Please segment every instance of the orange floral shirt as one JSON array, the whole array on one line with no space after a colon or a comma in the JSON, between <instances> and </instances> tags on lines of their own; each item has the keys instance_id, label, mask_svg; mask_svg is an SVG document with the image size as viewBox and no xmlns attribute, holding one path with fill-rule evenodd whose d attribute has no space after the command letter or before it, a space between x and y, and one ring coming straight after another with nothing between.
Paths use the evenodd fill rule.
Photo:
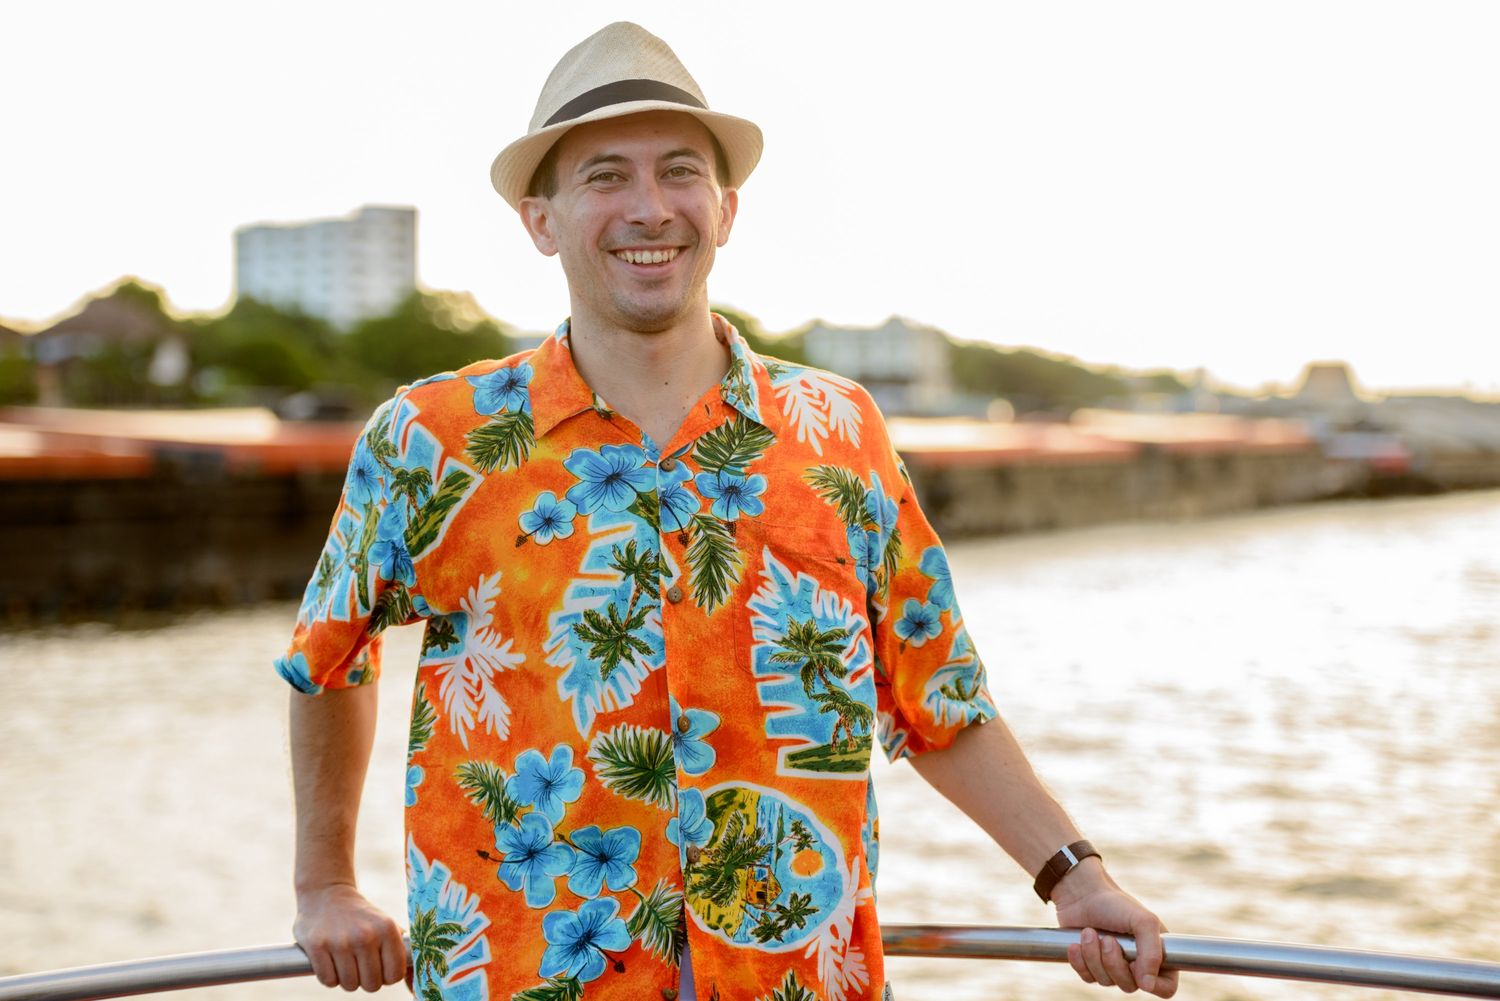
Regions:
<instances>
[{"instance_id":1,"label":"orange floral shirt","mask_svg":"<svg viewBox=\"0 0 1500 1001\"><path fill-rule=\"evenodd\" d=\"M410 728L406 799L409 918L417 997L466 1001L676 998L683 944L689 945L700 1000L843 1001L881 997L885 981L873 892L879 835L868 763L875 737L893 759L948 745L961 727L994 716L983 669L961 620L946 559L868 393L847 378L753 353L732 326L715 314L715 335L730 349L730 367L667 443L657 443L591 392L573 365L566 322L538 348L404 386L374 414L354 449L344 492L279 673L306 694L371 682L378 675L382 629L425 620Z\"/></svg>"}]
</instances>

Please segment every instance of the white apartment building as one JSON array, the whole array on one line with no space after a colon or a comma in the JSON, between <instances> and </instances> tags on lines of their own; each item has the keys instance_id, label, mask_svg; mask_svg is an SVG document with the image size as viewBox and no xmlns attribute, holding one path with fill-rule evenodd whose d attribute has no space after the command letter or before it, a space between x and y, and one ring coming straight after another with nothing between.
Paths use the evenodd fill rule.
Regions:
<instances>
[{"instance_id":1,"label":"white apartment building","mask_svg":"<svg viewBox=\"0 0 1500 1001\"><path fill-rule=\"evenodd\" d=\"M817 321L805 332L804 346L809 363L856 380L866 387L883 411L902 414L944 414L963 409L955 393L950 374L950 345L944 333L933 328L909 323L906 319L893 316L878 328L836 328Z\"/></svg>"},{"instance_id":2,"label":"white apartment building","mask_svg":"<svg viewBox=\"0 0 1500 1001\"><path fill-rule=\"evenodd\" d=\"M364 318L385 314L416 287L416 210L410 207L364 206L347 217L285 224L255 224L235 230L236 294L320 317L345 330Z\"/></svg>"}]
</instances>

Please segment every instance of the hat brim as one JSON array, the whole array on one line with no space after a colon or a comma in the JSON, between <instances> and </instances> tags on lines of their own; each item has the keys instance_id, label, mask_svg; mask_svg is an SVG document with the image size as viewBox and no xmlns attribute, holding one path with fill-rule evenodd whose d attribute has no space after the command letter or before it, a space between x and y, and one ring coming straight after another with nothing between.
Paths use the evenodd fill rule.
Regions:
<instances>
[{"instance_id":1,"label":"hat brim","mask_svg":"<svg viewBox=\"0 0 1500 1001\"><path fill-rule=\"evenodd\" d=\"M518 212L537 167L551 148L564 133L581 124L656 110L675 111L691 115L703 123L718 140L727 159L728 187L739 188L760 160L764 139L759 127L745 119L671 102L648 100L611 105L531 133L505 147L492 162L490 174L493 187Z\"/></svg>"}]
</instances>

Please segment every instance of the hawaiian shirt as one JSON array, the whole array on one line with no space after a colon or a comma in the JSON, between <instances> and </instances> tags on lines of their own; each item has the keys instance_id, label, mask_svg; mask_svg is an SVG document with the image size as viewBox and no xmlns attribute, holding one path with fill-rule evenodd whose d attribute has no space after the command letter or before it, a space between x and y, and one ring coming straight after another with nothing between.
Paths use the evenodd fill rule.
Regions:
<instances>
[{"instance_id":1,"label":"hawaiian shirt","mask_svg":"<svg viewBox=\"0 0 1500 1001\"><path fill-rule=\"evenodd\" d=\"M675 999L683 944L689 945L699 1000L841 1001L880 998L885 982L874 894L879 829L868 765L874 737L893 759L948 745L960 728L995 716L982 665L961 620L947 560L869 394L845 377L755 354L728 322L714 314L715 332L731 358L726 376L700 399L670 442L657 443L592 392L573 364L567 322L537 348L410 384L377 410L355 445L341 501L278 672L305 694L371 682L378 673L383 629L425 621L410 724L406 796L409 932L417 997L473 1000Z\"/></svg>"}]
</instances>

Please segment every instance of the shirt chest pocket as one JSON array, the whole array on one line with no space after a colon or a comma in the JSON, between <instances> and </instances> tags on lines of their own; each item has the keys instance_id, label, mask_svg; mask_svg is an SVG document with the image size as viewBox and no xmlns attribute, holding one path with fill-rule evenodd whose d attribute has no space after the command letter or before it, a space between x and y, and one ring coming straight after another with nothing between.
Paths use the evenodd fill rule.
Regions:
<instances>
[{"instance_id":1,"label":"shirt chest pocket","mask_svg":"<svg viewBox=\"0 0 1500 1001\"><path fill-rule=\"evenodd\" d=\"M733 637L737 669L755 677L763 706L778 709L767 718L768 737L800 737L808 741L805 766L813 770L845 770L858 774L865 767L874 720L875 696L873 657L866 599L868 577L853 551L855 546L841 524L765 524L742 519L736 532L746 563L743 580L744 598L734 609Z\"/></svg>"}]
</instances>

